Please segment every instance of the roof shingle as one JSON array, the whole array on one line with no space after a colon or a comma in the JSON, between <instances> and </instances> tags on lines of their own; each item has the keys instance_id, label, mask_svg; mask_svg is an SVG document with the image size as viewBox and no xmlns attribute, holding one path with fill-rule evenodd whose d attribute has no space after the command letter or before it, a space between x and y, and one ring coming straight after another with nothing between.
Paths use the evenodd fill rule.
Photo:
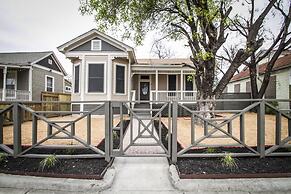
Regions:
<instances>
[{"instance_id":1,"label":"roof shingle","mask_svg":"<svg viewBox=\"0 0 291 194\"><path fill-rule=\"evenodd\" d=\"M45 52L18 52L4 53L0 53L0 64L11 65L28 65L50 54L53 51L47 51Z\"/></svg>"}]
</instances>

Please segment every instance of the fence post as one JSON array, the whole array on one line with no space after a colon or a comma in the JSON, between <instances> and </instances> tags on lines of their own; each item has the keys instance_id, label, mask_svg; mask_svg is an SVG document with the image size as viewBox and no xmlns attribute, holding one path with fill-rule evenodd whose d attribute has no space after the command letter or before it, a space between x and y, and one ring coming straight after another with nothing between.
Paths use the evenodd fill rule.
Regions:
<instances>
[{"instance_id":1,"label":"fence post","mask_svg":"<svg viewBox=\"0 0 291 194\"><path fill-rule=\"evenodd\" d=\"M3 144L3 130L4 120L4 116L2 113L0 116L0 144Z\"/></svg>"},{"instance_id":2,"label":"fence post","mask_svg":"<svg viewBox=\"0 0 291 194\"><path fill-rule=\"evenodd\" d=\"M38 120L36 116L34 114L32 117L32 143L33 145L37 143L37 120Z\"/></svg>"},{"instance_id":3,"label":"fence post","mask_svg":"<svg viewBox=\"0 0 291 194\"><path fill-rule=\"evenodd\" d=\"M15 158L21 151L21 122L22 118L21 109L18 105L18 103L14 103L13 106L13 151L14 149L13 154Z\"/></svg>"},{"instance_id":4,"label":"fence post","mask_svg":"<svg viewBox=\"0 0 291 194\"><path fill-rule=\"evenodd\" d=\"M88 114L87 119L87 144L91 145L91 114Z\"/></svg>"},{"instance_id":5,"label":"fence post","mask_svg":"<svg viewBox=\"0 0 291 194\"><path fill-rule=\"evenodd\" d=\"M110 134L112 129L111 128L111 123L110 125L111 119L111 113L110 109L111 103L110 101L106 102L105 103L105 159L108 163L109 162L111 158L110 157L110 146L111 138L110 140L111 135Z\"/></svg>"},{"instance_id":6,"label":"fence post","mask_svg":"<svg viewBox=\"0 0 291 194\"><path fill-rule=\"evenodd\" d=\"M265 100L262 100L260 103L259 107L257 109L257 148L261 158L265 157Z\"/></svg>"},{"instance_id":7,"label":"fence post","mask_svg":"<svg viewBox=\"0 0 291 194\"><path fill-rule=\"evenodd\" d=\"M172 120L172 163L174 163L174 165L177 161L177 121L178 109L178 105L177 101L175 101L173 102L173 106L172 110L173 112L172 117L173 115Z\"/></svg>"}]
</instances>

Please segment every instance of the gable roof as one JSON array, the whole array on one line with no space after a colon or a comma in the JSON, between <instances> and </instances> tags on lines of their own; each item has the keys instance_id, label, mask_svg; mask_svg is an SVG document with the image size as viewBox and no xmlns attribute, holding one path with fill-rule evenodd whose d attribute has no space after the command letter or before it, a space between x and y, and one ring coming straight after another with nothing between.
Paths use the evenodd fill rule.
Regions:
<instances>
[{"instance_id":1,"label":"gable roof","mask_svg":"<svg viewBox=\"0 0 291 194\"><path fill-rule=\"evenodd\" d=\"M92 29L87 32L57 47L57 48L60 52L64 54L66 52L74 48L74 45L80 45L85 42L96 37L100 37L99 38L107 41L114 44L114 46L117 46L121 48L121 50L127 51L128 52L132 52L132 53L134 60L136 60L135 58L134 49L126 44L116 39L101 32L96 29Z\"/></svg>"},{"instance_id":2,"label":"gable roof","mask_svg":"<svg viewBox=\"0 0 291 194\"><path fill-rule=\"evenodd\" d=\"M190 64L188 65L193 64L189 58L173 58L169 59L137 59L137 64L140 65L175 65Z\"/></svg>"},{"instance_id":3,"label":"gable roof","mask_svg":"<svg viewBox=\"0 0 291 194\"><path fill-rule=\"evenodd\" d=\"M20 65L29 65L41 59L42 59L52 53L51 51L47 51L45 52L14 52L4 53L0 53L0 64L9 65L15 64Z\"/></svg>"},{"instance_id":4,"label":"gable roof","mask_svg":"<svg viewBox=\"0 0 291 194\"><path fill-rule=\"evenodd\" d=\"M286 68L291 66L291 54L288 54L288 55L278 58L273 67L272 72ZM230 82L232 82L247 78L251 75L250 74L248 67L241 72L233 76L233 77ZM268 63L260 64L258 69L259 74L264 74L265 71Z\"/></svg>"},{"instance_id":5,"label":"gable roof","mask_svg":"<svg viewBox=\"0 0 291 194\"><path fill-rule=\"evenodd\" d=\"M55 55L53 51L46 51L42 52L14 52L0 53L0 64L7 65L13 65L24 66L36 64L43 59L51 55L53 55L52 56L56 63L59 68L64 75L68 75L67 74L65 70Z\"/></svg>"}]
</instances>

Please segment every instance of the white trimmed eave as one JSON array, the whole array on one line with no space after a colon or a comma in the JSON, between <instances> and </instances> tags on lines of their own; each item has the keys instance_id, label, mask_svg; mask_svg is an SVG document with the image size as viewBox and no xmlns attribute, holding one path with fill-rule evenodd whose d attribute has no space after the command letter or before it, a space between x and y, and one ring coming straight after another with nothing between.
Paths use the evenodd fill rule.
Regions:
<instances>
[{"instance_id":1,"label":"white trimmed eave","mask_svg":"<svg viewBox=\"0 0 291 194\"><path fill-rule=\"evenodd\" d=\"M147 71L155 72L157 70L162 72L163 71L171 71L175 72L183 70L186 71L195 71L192 68L183 66L184 65L133 65L131 66L132 70L132 73L138 72Z\"/></svg>"}]
</instances>

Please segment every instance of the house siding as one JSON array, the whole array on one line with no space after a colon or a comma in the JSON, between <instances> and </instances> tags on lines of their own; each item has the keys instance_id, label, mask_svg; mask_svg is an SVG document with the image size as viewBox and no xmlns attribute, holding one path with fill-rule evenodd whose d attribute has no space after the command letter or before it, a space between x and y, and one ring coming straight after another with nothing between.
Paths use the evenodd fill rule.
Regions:
<instances>
[{"instance_id":1,"label":"house siding","mask_svg":"<svg viewBox=\"0 0 291 194\"><path fill-rule=\"evenodd\" d=\"M41 92L44 91L45 91L45 83L46 75L54 77L54 92L63 92L64 76L59 74L55 73L45 70L35 67L34 66L32 73L32 99L33 101L37 101L41 100Z\"/></svg>"},{"instance_id":2,"label":"house siding","mask_svg":"<svg viewBox=\"0 0 291 194\"><path fill-rule=\"evenodd\" d=\"M289 99L289 86L290 82L291 68L287 68L285 69L273 72L271 75L272 76L276 76L276 86L276 92L275 90L276 95L276 99ZM234 85L240 83L241 87L240 92L247 92L246 87L248 81L249 83L250 79L249 78L241 80L232 82L228 84L228 92L230 93L234 92ZM279 102L279 104L278 104L280 109L288 109L289 107L289 103L287 102ZM261 86L261 81L258 81L258 88L262 87ZM258 79L263 80L263 75L260 75Z\"/></svg>"},{"instance_id":3,"label":"house siding","mask_svg":"<svg viewBox=\"0 0 291 194\"><path fill-rule=\"evenodd\" d=\"M61 72L61 71L53 58L52 55L49 56L43 59L36 63L37 65L41 65L42 66L56 71ZM52 60L52 64L49 64L48 61L49 59Z\"/></svg>"},{"instance_id":4,"label":"house siding","mask_svg":"<svg viewBox=\"0 0 291 194\"><path fill-rule=\"evenodd\" d=\"M101 40L101 51L115 51L113 52L119 51L123 51L121 50L120 49L105 41L97 38L91 40L94 40ZM72 51L91 51L91 41L90 39L89 41L88 41L81 45L71 50ZM95 50L94 52L96 52Z\"/></svg>"},{"instance_id":5,"label":"house siding","mask_svg":"<svg viewBox=\"0 0 291 194\"><path fill-rule=\"evenodd\" d=\"M17 71L17 90L29 90L29 70L27 69L21 71Z\"/></svg>"}]
</instances>

